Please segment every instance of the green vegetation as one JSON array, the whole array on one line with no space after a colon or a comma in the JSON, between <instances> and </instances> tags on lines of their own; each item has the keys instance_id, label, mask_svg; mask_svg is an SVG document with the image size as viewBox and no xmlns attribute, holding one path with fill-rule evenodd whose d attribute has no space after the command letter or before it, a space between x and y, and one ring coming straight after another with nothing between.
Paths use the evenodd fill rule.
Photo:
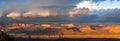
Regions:
<instances>
[{"instance_id":1,"label":"green vegetation","mask_svg":"<svg viewBox=\"0 0 120 41\"><path fill-rule=\"evenodd\" d=\"M2 31L0 29L0 41L15 41L14 38L6 34Z\"/></svg>"}]
</instances>

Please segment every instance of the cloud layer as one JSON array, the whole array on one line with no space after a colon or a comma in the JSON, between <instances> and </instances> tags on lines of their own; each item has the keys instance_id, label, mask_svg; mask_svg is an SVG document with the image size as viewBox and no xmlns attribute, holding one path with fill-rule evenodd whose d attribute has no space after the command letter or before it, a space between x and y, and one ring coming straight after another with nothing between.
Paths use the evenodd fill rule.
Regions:
<instances>
[{"instance_id":1,"label":"cloud layer","mask_svg":"<svg viewBox=\"0 0 120 41\"><path fill-rule=\"evenodd\" d=\"M110 7L105 6L101 6L102 1L103 2L107 2L109 0L70 0L72 1L66 0L13 0L15 1L11 0L0 0L0 4L3 4L1 8L0 9L0 23L33 23L52 22L52 23L56 22L60 23L59 22L67 23L66 22L71 23L75 22L73 23L119 23L120 21L119 22L120 16L119 18L120 14L120 6L118 5L114 6L114 5ZM119 0L115 0L115 1L119 3ZM115 2L114 1L110 1L113 2L115 5Z\"/></svg>"}]
</instances>

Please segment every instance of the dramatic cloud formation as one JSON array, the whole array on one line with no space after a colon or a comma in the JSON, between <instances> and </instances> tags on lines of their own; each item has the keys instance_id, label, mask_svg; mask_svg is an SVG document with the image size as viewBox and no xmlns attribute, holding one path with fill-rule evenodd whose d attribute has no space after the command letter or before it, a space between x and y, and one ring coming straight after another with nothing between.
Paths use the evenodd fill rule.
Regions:
<instances>
[{"instance_id":1,"label":"dramatic cloud formation","mask_svg":"<svg viewBox=\"0 0 120 41\"><path fill-rule=\"evenodd\" d=\"M116 5L116 3L119 4L120 2L117 2L117 1L113 1L113 3L112 4L110 0L96 4L96 3L92 3L92 1L84 1L79 3L79 4L76 5L77 6L77 8L89 8L91 11L92 9L100 10L100 9L114 9L114 8L120 8L120 6ZM109 4L114 6L100 6L101 4L103 5L103 4L106 4L109 5ZM108 3L110 3L108 4Z\"/></svg>"},{"instance_id":2,"label":"dramatic cloud formation","mask_svg":"<svg viewBox=\"0 0 120 41\"><path fill-rule=\"evenodd\" d=\"M34 23L49 22L53 23L54 22L61 22L66 23L64 22L68 23L66 22L71 23L95 23L97 22L102 23L106 22L107 23L119 23L120 21L117 21L120 19L119 14L120 16L120 4L119 6L120 2L119 0L70 0L72 1L68 0L0 0L0 23L16 23L14 22L19 23ZM7 21L9 22L4 22Z\"/></svg>"}]
</instances>

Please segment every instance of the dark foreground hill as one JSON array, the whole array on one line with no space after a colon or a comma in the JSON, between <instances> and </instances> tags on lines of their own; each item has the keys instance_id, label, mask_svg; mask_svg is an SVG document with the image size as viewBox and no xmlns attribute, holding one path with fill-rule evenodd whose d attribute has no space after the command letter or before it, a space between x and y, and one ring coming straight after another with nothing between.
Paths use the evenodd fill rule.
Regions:
<instances>
[{"instance_id":1,"label":"dark foreground hill","mask_svg":"<svg viewBox=\"0 0 120 41\"><path fill-rule=\"evenodd\" d=\"M6 34L2 31L0 29L0 41L15 41L14 38Z\"/></svg>"},{"instance_id":2,"label":"dark foreground hill","mask_svg":"<svg viewBox=\"0 0 120 41\"><path fill-rule=\"evenodd\" d=\"M86 38L74 39L67 38L61 39L34 39L22 38L16 38L16 41L120 41L120 39L116 39L108 38Z\"/></svg>"}]
</instances>

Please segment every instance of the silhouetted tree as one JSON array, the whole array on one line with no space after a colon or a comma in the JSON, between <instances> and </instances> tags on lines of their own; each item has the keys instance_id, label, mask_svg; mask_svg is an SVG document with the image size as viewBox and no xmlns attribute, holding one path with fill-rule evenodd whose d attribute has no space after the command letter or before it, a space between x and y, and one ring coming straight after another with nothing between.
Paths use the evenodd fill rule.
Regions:
<instances>
[{"instance_id":1,"label":"silhouetted tree","mask_svg":"<svg viewBox=\"0 0 120 41\"><path fill-rule=\"evenodd\" d=\"M14 38L6 34L2 31L0 29L0 41L15 41Z\"/></svg>"}]
</instances>

